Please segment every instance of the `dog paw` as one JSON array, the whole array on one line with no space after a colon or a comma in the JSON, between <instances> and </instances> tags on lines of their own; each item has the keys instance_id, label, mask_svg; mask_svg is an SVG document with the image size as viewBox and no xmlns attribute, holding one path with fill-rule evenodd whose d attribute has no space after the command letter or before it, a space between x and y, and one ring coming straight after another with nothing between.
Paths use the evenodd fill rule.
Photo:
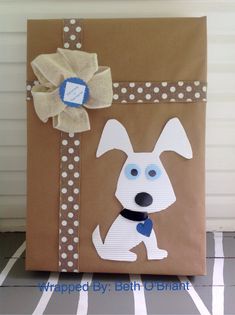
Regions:
<instances>
[{"instance_id":1,"label":"dog paw","mask_svg":"<svg viewBox=\"0 0 235 315\"><path fill-rule=\"evenodd\" d=\"M110 255L110 253L106 253L105 255L100 256L102 259L107 260L120 261L124 261L133 262L137 260L137 255L135 253L128 251L126 252L120 252L113 255Z\"/></svg>"},{"instance_id":2,"label":"dog paw","mask_svg":"<svg viewBox=\"0 0 235 315\"><path fill-rule=\"evenodd\" d=\"M153 253L149 253L148 255L148 259L151 260L158 260L166 258L168 256L168 252L165 250L161 249L157 249L157 251Z\"/></svg>"},{"instance_id":3,"label":"dog paw","mask_svg":"<svg viewBox=\"0 0 235 315\"><path fill-rule=\"evenodd\" d=\"M136 261L137 257L137 255L135 253L129 252L127 256L128 257L128 261Z\"/></svg>"}]
</instances>

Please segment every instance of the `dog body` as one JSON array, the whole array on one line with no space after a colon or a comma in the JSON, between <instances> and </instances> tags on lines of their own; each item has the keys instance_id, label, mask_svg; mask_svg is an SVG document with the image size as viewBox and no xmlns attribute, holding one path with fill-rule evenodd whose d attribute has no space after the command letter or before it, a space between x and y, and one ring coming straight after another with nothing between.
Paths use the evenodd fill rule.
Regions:
<instances>
[{"instance_id":1,"label":"dog body","mask_svg":"<svg viewBox=\"0 0 235 315\"><path fill-rule=\"evenodd\" d=\"M143 241L147 251L147 259L162 259L168 256L167 251L159 248L151 219L148 216L149 213L158 212L167 208L176 201L176 197L172 185L165 169L160 160L160 154L165 151L173 151L189 159L192 158L192 149L186 134L180 122L176 117L167 122L152 152L134 152L128 135L124 127L117 120L109 120L104 128L98 148L97 153L97 157L112 149L116 149L121 150L127 154L127 158L122 168L117 184L115 195L124 208L113 223L110 228L103 243L98 225L92 235L93 243L100 257L107 260L126 261L136 261L137 255L130 250Z\"/></svg>"},{"instance_id":2,"label":"dog body","mask_svg":"<svg viewBox=\"0 0 235 315\"><path fill-rule=\"evenodd\" d=\"M167 256L167 251L158 248L156 235L153 228L149 237L141 234L137 232L137 224L144 224L144 221L141 221L141 223L129 220L119 215L113 223L108 232L104 242L102 241L100 233L99 226L98 225L93 233L93 237L97 240L95 244L96 249L102 259L110 260L123 261L134 261L137 259L137 255L129 250L142 243L143 241L147 249L147 255L149 260L154 259L161 259ZM116 235L117 238L114 238L113 235Z\"/></svg>"}]
</instances>

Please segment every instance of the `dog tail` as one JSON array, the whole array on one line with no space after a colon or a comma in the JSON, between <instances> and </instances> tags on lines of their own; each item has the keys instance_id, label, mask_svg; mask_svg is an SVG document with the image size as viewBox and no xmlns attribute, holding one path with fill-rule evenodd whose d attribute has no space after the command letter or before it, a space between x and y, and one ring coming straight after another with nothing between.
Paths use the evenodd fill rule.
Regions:
<instances>
[{"instance_id":1,"label":"dog tail","mask_svg":"<svg viewBox=\"0 0 235 315\"><path fill-rule=\"evenodd\" d=\"M99 226L99 224L95 229L92 234L92 240L98 254L101 258L105 258L103 256L104 250L104 246L103 242L101 238Z\"/></svg>"}]
</instances>

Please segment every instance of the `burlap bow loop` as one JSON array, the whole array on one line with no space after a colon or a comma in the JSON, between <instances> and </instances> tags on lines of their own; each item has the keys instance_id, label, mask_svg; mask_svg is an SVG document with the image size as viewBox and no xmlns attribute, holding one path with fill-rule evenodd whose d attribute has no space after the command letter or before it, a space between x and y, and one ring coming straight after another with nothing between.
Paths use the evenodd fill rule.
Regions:
<instances>
[{"instance_id":1,"label":"burlap bow loop","mask_svg":"<svg viewBox=\"0 0 235 315\"><path fill-rule=\"evenodd\" d=\"M32 88L32 93L35 110L38 116L43 122L47 122L50 117L52 117L53 123L53 127L62 131L74 133L90 130L90 126L89 117L87 111L84 107L91 109L105 108L111 106L113 97L111 71L109 67L102 67L98 66L97 54L75 50L71 50L58 48L56 53L40 55L33 60L31 64L39 83Z\"/></svg>"}]
</instances>

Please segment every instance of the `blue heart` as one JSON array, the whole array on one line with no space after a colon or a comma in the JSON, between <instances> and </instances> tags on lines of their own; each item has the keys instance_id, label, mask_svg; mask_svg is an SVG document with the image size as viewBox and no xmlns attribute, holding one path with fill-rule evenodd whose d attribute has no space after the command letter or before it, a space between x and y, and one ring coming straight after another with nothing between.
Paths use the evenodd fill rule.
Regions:
<instances>
[{"instance_id":1,"label":"blue heart","mask_svg":"<svg viewBox=\"0 0 235 315\"><path fill-rule=\"evenodd\" d=\"M136 227L137 231L141 234L148 237L150 236L153 226L152 220L148 218L144 223L139 223Z\"/></svg>"}]
</instances>

